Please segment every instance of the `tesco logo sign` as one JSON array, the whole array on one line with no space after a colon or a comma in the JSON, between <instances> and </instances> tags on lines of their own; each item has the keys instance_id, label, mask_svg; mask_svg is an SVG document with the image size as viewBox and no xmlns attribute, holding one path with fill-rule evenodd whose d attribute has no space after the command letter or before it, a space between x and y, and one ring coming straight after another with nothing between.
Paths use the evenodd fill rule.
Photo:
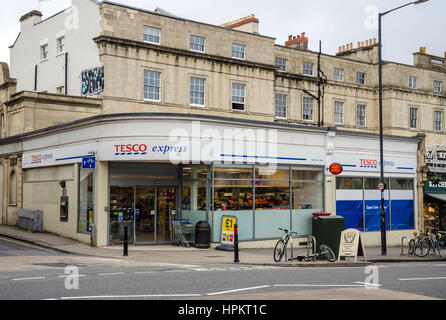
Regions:
<instances>
[{"instance_id":1,"label":"tesco logo sign","mask_svg":"<svg viewBox=\"0 0 446 320\"><path fill-rule=\"evenodd\" d=\"M127 144L123 145L114 145L115 151L115 155L122 155L143 154L141 155L147 154L148 146L145 144Z\"/></svg>"},{"instance_id":2,"label":"tesco logo sign","mask_svg":"<svg viewBox=\"0 0 446 320\"><path fill-rule=\"evenodd\" d=\"M377 160L369 159L360 159L360 163L361 167L365 167L376 168L378 166L378 162Z\"/></svg>"}]
</instances>

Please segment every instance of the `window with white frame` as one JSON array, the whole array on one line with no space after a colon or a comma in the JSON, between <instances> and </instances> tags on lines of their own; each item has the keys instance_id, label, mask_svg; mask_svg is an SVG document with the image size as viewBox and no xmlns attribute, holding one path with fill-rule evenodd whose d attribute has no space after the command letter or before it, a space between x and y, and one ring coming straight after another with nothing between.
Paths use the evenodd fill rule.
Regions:
<instances>
[{"instance_id":1,"label":"window with white frame","mask_svg":"<svg viewBox=\"0 0 446 320\"><path fill-rule=\"evenodd\" d=\"M160 40L161 30L157 28L152 27L144 26L144 41L150 43L156 44L160 44Z\"/></svg>"},{"instance_id":2,"label":"window with white frame","mask_svg":"<svg viewBox=\"0 0 446 320\"><path fill-rule=\"evenodd\" d=\"M361 85L365 85L366 83L366 74L362 72L357 72L357 84Z\"/></svg>"},{"instance_id":3,"label":"window with white frame","mask_svg":"<svg viewBox=\"0 0 446 320\"><path fill-rule=\"evenodd\" d=\"M417 78L415 77L411 77L413 76L409 77L409 88L413 89L417 89Z\"/></svg>"},{"instance_id":4,"label":"window with white frame","mask_svg":"<svg viewBox=\"0 0 446 320\"><path fill-rule=\"evenodd\" d=\"M245 109L246 95L246 85L244 84L236 83L232 83L232 110L239 110L244 111Z\"/></svg>"},{"instance_id":5,"label":"window with white frame","mask_svg":"<svg viewBox=\"0 0 446 320\"><path fill-rule=\"evenodd\" d=\"M311 63L304 62L303 65L303 74L306 75L313 76L314 72L314 65L315 64Z\"/></svg>"},{"instance_id":6,"label":"window with white frame","mask_svg":"<svg viewBox=\"0 0 446 320\"><path fill-rule=\"evenodd\" d=\"M335 81L344 82L344 69L338 68L334 68L334 79Z\"/></svg>"},{"instance_id":7,"label":"window with white frame","mask_svg":"<svg viewBox=\"0 0 446 320\"><path fill-rule=\"evenodd\" d=\"M313 121L313 100L312 98L304 97L303 100L303 120L306 121Z\"/></svg>"},{"instance_id":8,"label":"window with white frame","mask_svg":"<svg viewBox=\"0 0 446 320\"><path fill-rule=\"evenodd\" d=\"M144 98L145 100L154 101L160 101L161 78L161 74L160 72L145 70L144 73Z\"/></svg>"},{"instance_id":9,"label":"window with white frame","mask_svg":"<svg viewBox=\"0 0 446 320\"><path fill-rule=\"evenodd\" d=\"M410 128L413 129L417 129L418 125L418 108L411 107L410 110Z\"/></svg>"},{"instance_id":10,"label":"window with white frame","mask_svg":"<svg viewBox=\"0 0 446 320\"><path fill-rule=\"evenodd\" d=\"M362 104L358 104L357 107L357 126L365 127L366 125L366 105Z\"/></svg>"},{"instance_id":11,"label":"window with white frame","mask_svg":"<svg viewBox=\"0 0 446 320\"><path fill-rule=\"evenodd\" d=\"M234 58L241 59L245 59L246 47L246 46L238 44L232 44L232 57Z\"/></svg>"},{"instance_id":12,"label":"window with white frame","mask_svg":"<svg viewBox=\"0 0 446 320\"><path fill-rule=\"evenodd\" d=\"M285 94L277 93L275 94L276 112L276 117L279 118L287 118L287 95Z\"/></svg>"},{"instance_id":13,"label":"window with white frame","mask_svg":"<svg viewBox=\"0 0 446 320\"><path fill-rule=\"evenodd\" d=\"M337 124L344 124L344 103L339 101L335 101L334 104L334 123Z\"/></svg>"},{"instance_id":14,"label":"window with white frame","mask_svg":"<svg viewBox=\"0 0 446 320\"><path fill-rule=\"evenodd\" d=\"M204 106L205 104L205 78L191 77L190 80L190 103L191 105Z\"/></svg>"},{"instance_id":15,"label":"window with white frame","mask_svg":"<svg viewBox=\"0 0 446 320\"><path fill-rule=\"evenodd\" d=\"M287 70L287 60L285 59L276 57L275 60L275 64L277 68L279 71L286 72Z\"/></svg>"},{"instance_id":16,"label":"window with white frame","mask_svg":"<svg viewBox=\"0 0 446 320\"><path fill-rule=\"evenodd\" d=\"M442 91L442 82L440 81L434 81L434 92L437 93L441 93Z\"/></svg>"},{"instance_id":17,"label":"window with white frame","mask_svg":"<svg viewBox=\"0 0 446 320\"><path fill-rule=\"evenodd\" d=\"M195 51L201 52L205 52L205 38L193 35L191 35L190 38L190 50Z\"/></svg>"},{"instance_id":18,"label":"window with white frame","mask_svg":"<svg viewBox=\"0 0 446 320\"><path fill-rule=\"evenodd\" d=\"M56 40L57 54L61 54L61 53L65 52L65 36L60 36L62 37L58 37Z\"/></svg>"},{"instance_id":19,"label":"window with white frame","mask_svg":"<svg viewBox=\"0 0 446 320\"><path fill-rule=\"evenodd\" d=\"M45 60L48 59L48 45L47 43L40 46L40 58L41 60Z\"/></svg>"},{"instance_id":20,"label":"window with white frame","mask_svg":"<svg viewBox=\"0 0 446 320\"><path fill-rule=\"evenodd\" d=\"M442 131L443 129L442 121L443 117L443 112L441 111L435 110L434 113L434 130L437 131Z\"/></svg>"}]
</instances>

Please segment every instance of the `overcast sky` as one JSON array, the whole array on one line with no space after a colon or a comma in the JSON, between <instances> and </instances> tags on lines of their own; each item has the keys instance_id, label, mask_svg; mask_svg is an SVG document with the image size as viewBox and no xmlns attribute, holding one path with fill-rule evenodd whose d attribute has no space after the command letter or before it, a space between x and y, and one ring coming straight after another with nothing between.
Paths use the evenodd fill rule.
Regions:
<instances>
[{"instance_id":1,"label":"overcast sky","mask_svg":"<svg viewBox=\"0 0 446 320\"><path fill-rule=\"evenodd\" d=\"M261 34L276 38L276 43L283 45L289 35L297 35L304 31L309 39L309 48L317 52L319 39L322 41L323 53L335 55L339 46L352 42L356 48L358 42L377 37L377 11L384 12L409 2L409 0L267 0L187 0L114 0L117 2L153 11L157 6L183 18L215 25L219 25L254 13L260 21L259 30ZM412 53L419 51L419 47L427 47L427 53L443 57L446 51L446 0L431 0L426 3L409 6L384 17L383 24L383 59L409 64L413 63ZM1 0L0 15L0 61L9 62L9 48L14 42L20 30L19 17L32 10L39 9L43 14L44 19L70 6L72 0L31 0L9 1Z\"/></svg>"}]
</instances>

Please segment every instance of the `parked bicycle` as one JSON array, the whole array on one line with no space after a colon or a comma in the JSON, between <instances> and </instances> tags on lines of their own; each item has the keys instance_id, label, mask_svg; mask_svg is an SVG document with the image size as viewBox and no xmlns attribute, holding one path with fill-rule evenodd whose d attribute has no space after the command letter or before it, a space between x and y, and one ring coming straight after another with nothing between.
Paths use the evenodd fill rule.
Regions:
<instances>
[{"instance_id":1,"label":"parked bicycle","mask_svg":"<svg viewBox=\"0 0 446 320\"><path fill-rule=\"evenodd\" d=\"M331 262L335 262L335 256L332 250L328 246L324 244L320 246L320 252L310 253L312 250L314 237L310 236L309 235L307 243L307 254L289 258L288 261L298 260L299 261L307 261L318 259L325 259ZM288 243L291 241L292 246L292 235L298 235L298 233L284 229L280 228L278 229L284 232L281 238L277 242L275 247L273 256L275 262L280 262L286 253Z\"/></svg>"},{"instance_id":2,"label":"parked bicycle","mask_svg":"<svg viewBox=\"0 0 446 320\"><path fill-rule=\"evenodd\" d=\"M431 232L427 232L425 235L423 232L417 233L419 232L413 232L415 238L409 241L409 247L408 251L409 255L414 254L419 257L424 257L428 255L432 250L432 254L436 255L437 251L440 257L441 257L439 242L438 241L442 235Z\"/></svg>"},{"instance_id":3,"label":"parked bicycle","mask_svg":"<svg viewBox=\"0 0 446 320\"><path fill-rule=\"evenodd\" d=\"M283 235L282 235L281 239L279 239L275 246L273 257L275 262L280 262L286 253L288 242L291 240L292 243L292 236L294 235L298 235L298 233L285 229L279 228L279 230L283 231Z\"/></svg>"}]
</instances>

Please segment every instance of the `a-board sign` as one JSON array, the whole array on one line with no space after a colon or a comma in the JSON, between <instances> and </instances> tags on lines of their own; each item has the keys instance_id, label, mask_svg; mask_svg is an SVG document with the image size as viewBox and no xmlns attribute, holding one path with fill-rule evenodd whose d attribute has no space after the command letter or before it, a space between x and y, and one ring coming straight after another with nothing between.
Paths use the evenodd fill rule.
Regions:
<instances>
[{"instance_id":1,"label":"a-board sign","mask_svg":"<svg viewBox=\"0 0 446 320\"><path fill-rule=\"evenodd\" d=\"M221 245L226 245L233 246L234 244L234 240L235 226L237 222L237 217L233 216L224 216L223 215L222 220Z\"/></svg>"},{"instance_id":2,"label":"a-board sign","mask_svg":"<svg viewBox=\"0 0 446 320\"><path fill-rule=\"evenodd\" d=\"M347 229L342 232L341 235L340 245L338 257L338 262L342 258L346 258L348 262L352 257L356 263L358 257L364 257L364 261L367 261L362 239L361 238L361 232L355 229Z\"/></svg>"}]
</instances>

